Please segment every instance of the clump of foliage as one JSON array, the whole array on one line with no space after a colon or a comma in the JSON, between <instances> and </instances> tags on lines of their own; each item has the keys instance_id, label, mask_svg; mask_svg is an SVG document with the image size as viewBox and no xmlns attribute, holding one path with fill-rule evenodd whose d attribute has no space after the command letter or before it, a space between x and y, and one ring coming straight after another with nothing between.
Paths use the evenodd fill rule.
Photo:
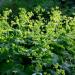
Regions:
<instances>
[{"instance_id":1,"label":"clump of foliage","mask_svg":"<svg viewBox=\"0 0 75 75\"><path fill-rule=\"evenodd\" d=\"M73 75L75 74L74 69L75 71L75 18L73 13L72 16L66 16L66 10L63 14L62 11L59 7L55 7L51 8L48 10L39 5L36 7L31 11L29 11L24 8L17 8L17 10L15 11L12 9L7 9L7 8L1 12L0 17L0 75ZM38 0L34 0L36 1Z\"/></svg>"}]
</instances>

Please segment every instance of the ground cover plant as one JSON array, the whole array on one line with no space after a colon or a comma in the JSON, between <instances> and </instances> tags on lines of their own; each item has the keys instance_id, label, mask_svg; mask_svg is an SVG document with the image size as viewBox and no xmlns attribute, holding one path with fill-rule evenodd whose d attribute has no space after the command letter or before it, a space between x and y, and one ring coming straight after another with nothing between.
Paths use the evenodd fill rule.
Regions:
<instances>
[{"instance_id":1,"label":"ground cover plant","mask_svg":"<svg viewBox=\"0 0 75 75\"><path fill-rule=\"evenodd\" d=\"M0 75L75 75L75 10L74 1L66 0L38 0L40 1L35 0L31 0L31 2L29 2L30 0L27 1L27 2L23 0L19 1L18 0L12 1L12 0L8 0L3 5L0 10ZM32 1L32 5L28 5L28 3L31 3ZM11 4L11 1L13 2ZM25 4L22 4L23 3ZM65 4L62 4L63 3Z\"/></svg>"}]
</instances>

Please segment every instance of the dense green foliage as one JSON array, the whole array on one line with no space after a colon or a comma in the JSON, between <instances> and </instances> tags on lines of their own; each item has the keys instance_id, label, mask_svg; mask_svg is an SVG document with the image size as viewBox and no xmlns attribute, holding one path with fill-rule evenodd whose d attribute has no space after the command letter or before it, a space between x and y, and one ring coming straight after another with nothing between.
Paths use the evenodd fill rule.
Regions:
<instances>
[{"instance_id":1,"label":"dense green foliage","mask_svg":"<svg viewBox=\"0 0 75 75\"><path fill-rule=\"evenodd\" d=\"M5 2L1 8L2 8L0 11L0 75L75 75L75 15L75 8L73 5L74 2L69 0L27 0L23 1L25 0L18 1L20 0L11 1L13 0L9 0ZM30 4L28 6L28 3L31 3L32 2L31 6ZM12 6L13 4L13 8ZM63 3L65 4L62 4Z\"/></svg>"}]
</instances>

